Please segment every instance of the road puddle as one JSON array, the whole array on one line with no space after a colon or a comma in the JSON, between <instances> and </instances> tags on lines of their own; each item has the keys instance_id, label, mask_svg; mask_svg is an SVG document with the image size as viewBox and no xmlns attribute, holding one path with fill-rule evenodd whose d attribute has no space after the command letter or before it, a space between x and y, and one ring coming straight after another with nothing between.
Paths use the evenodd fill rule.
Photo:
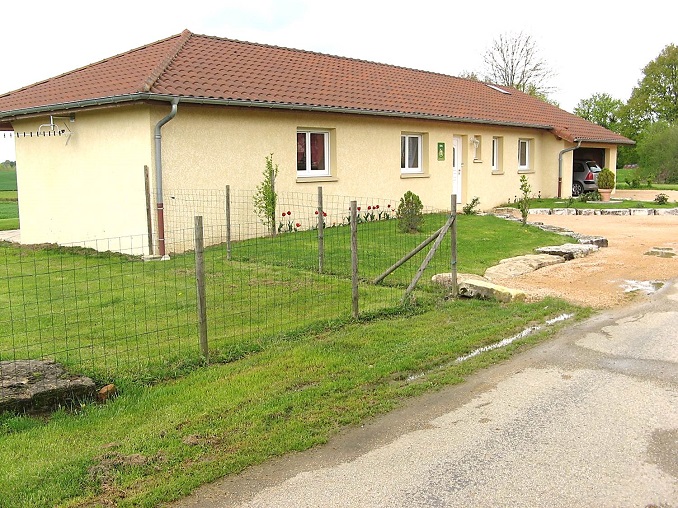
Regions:
<instances>
[{"instance_id":1,"label":"road puddle","mask_svg":"<svg viewBox=\"0 0 678 508\"><path fill-rule=\"evenodd\" d=\"M660 281L647 281L625 280L621 286L624 290L625 294L626 293L637 291L642 292L649 295L654 293L663 287L664 283Z\"/></svg>"},{"instance_id":2,"label":"road puddle","mask_svg":"<svg viewBox=\"0 0 678 508\"><path fill-rule=\"evenodd\" d=\"M498 342L475 350L467 355L457 358L454 362L459 363L465 361L482 353L506 346L517 340L524 338L538 331L542 330L545 326L549 326L558 322L569 319L575 315L573 314L563 314L545 322L544 325L529 327L515 335Z\"/></svg>"}]
</instances>

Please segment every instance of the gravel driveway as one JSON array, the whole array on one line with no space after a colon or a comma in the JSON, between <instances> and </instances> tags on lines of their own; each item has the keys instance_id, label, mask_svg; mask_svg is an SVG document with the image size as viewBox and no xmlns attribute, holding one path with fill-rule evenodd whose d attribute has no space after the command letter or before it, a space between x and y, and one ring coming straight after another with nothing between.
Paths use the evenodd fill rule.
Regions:
<instances>
[{"instance_id":1,"label":"gravel driveway","mask_svg":"<svg viewBox=\"0 0 678 508\"><path fill-rule=\"evenodd\" d=\"M531 216L529 220L566 228L581 234L606 236L610 245L587 257L573 260L563 264L546 267L526 275L496 282L506 286L526 291L529 296L537 298L547 295L557 296L572 302L599 308L609 308L628 303L644 297L645 289L652 291L654 287L651 282L664 282L673 278L678 278L678 216L625 216L603 215L586 216L558 215ZM675 250L677 256L664 258L646 254L656 247Z\"/></svg>"}]
</instances>

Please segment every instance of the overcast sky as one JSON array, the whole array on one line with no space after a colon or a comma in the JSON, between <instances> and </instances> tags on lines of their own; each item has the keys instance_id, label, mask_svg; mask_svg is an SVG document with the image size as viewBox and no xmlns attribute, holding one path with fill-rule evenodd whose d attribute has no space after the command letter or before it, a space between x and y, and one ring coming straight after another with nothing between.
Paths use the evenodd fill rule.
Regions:
<instances>
[{"instance_id":1,"label":"overcast sky","mask_svg":"<svg viewBox=\"0 0 678 508\"><path fill-rule=\"evenodd\" d=\"M625 102L642 75L642 68L657 57L665 46L678 43L677 8L673 0L648 0L632 3L603 0L553 3L525 0L517 3L504 0L464 1L420 0L415 2L342 0L333 2L316 0L195 0L180 3L119 0L115 2L32 0L25 2L3 2L1 9L0 94L19 88L181 32L184 28L196 33L302 49L455 75L468 71L482 72L482 55L501 33L522 33L533 37L540 54L554 72L551 97L565 110L572 111L579 101L598 93L606 93ZM0 133L0 161L14 160L13 140L3 139Z\"/></svg>"}]
</instances>

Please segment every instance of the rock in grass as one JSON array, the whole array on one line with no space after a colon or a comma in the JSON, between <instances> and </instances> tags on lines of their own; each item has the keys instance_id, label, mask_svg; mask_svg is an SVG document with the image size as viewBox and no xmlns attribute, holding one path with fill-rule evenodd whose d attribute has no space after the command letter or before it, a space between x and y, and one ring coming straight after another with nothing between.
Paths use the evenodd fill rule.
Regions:
<instances>
[{"instance_id":1,"label":"rock in grass","mask_svg":"<svg viewBox=\"0 0 678 508\"><path fill-rule=\"evenodd\" d=\"M458 274L457 278L458 286L459 296L470 298L489 299L497 300L502 302L519 301L523 301L527 298L524 292L508 288L494 284L485 278L481 276L473 274ZM433 276L432 281L445 287L450 287L452 282L452 273L441 273Z\"/></svg>"},{"instance_id":2,"label":"rock in grass","mask_svg":"<svg viewBox=\"0 0 678 508\"><path fill-rule=\"evenodd\" d=\"M65 404L71 404L81 400L94 398L96 390L94 381L87 377L68 374L61 365L53 361L23 360L0 362L0 411L40 411L49 410Z\"/></svg>"},{"instance_id":3,"label":"rock in grass","mask_svg":"<svg viewBox=\"0 0 678 508\"><path fill-rule=\"evenodd\" d=\"M544 247L536 249L536 252L540 254L546 254L563 257L567 260L571 260L577 258L581 258L585 257L599 249L598 245L588 244L577 244L568 243L561 245Z\"/></svg>"},{"instance_id":4,"label":"rock in grass","mask_svg":"<svg viewBox=\"0 0 678 508\"><path fill-rule=\"evenodd\" d=\"M489 279L502 279L514 277L526 274L547 266L564 262L565 258L561 256L546 254L533 254L504 259L497 265L488 268L485 273L485 277Z\"/></svg>"},{"instance_id":5,"label":"rock in grass","mask_svg":"<svg viewBox=\"0 0 678 508\"><path fill-rule=\"evenodd\" d=\"M525 301L526 297L525 293L521 291L494 284L486 280L475 280L469 279L459 284L459 295L463 297L472 298L495 300L506 303L514 301Z\"/></svg>"}]
</instances>

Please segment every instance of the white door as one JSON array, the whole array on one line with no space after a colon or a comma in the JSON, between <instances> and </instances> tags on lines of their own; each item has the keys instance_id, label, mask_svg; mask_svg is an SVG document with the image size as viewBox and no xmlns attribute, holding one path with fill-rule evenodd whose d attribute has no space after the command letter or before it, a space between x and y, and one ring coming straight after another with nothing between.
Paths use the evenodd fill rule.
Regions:
<instances>
[{"instance_id":1,"label":"white door","mask_svg":"<svg viewBox=\"0 0 678 508\"><path fill-rule=\"evenodd\" d=\"M461 204L462 184L462 169L463 165L462 154L462 138L458 136L454 136L453 139L452 162L453 170L452 174L453 178L452 187L452 193L456 194L457 204Z\"/></svg>"}]
</instances>

